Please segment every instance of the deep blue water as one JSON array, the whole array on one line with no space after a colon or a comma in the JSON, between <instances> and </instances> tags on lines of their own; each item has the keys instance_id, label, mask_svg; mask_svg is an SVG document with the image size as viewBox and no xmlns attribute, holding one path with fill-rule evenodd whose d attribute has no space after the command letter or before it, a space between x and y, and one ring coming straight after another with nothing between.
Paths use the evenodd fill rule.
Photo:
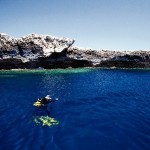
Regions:
<instances>
[{"instance_id":1,"label":"deep blue water","mask_svg":"<svg viewBox=\"0 0 150 150\"><path fill-rule=\"evenodd\" d=\"M87 69L70 69L68 70L36 71L1 71L0 74L0 149L3 150L60 150L150 150L150 70L135 70ZM59 125L49 127L36 125L33 119L37 110L33 105L33 103L38 97L42 97L49 94L54 98L59 98L59 101L53 104L50 115L59 121Z\"/></svg>"}]
</instances>

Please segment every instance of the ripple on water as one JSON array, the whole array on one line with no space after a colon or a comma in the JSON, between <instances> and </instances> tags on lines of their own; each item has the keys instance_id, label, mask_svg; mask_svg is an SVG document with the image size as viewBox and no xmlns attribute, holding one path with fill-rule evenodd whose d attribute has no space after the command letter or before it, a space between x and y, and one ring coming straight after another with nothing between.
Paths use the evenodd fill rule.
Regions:
<instances>
[{"instance_id":1,"label":"ripple on water","mask_svg":"<svg viewBox=\"0 0 150 150\"><path fill-rule=\"evenodd\" d=\"M20 150L31 149L38 149L36 150L45 149L59 150L61 149L70 150L84 149L89 150L93 149L97 150L102 149L108 150L112 149L119 150L124 150L128 149L133 150L137 149L141 150L149 150L150 132L150 111L149 107L150 103L150 89L149 91L150 83L150 71L130 70L90 69L85 69L46 70L38 71L31 70L31 71L11 71L0 72L0 99L1 97L0 106L0 141L1 149L16 149ZM53 104L50 112L50 116L55 118L60 122L59 126L50 127L37 126L32 120L37 110L33 106L33 102L39 97L45 96L46 94L50 94L53 98L58 97L60 100Z\"/></svg>"}]
</instances>

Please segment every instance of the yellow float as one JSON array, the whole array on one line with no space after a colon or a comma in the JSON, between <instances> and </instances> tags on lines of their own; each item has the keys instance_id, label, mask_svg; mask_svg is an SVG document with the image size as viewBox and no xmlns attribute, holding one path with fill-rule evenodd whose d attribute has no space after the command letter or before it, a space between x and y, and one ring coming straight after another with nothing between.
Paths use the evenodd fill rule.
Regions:
<instances>
[{"instance_id":1,"label":"yellow float","mask_svg":"<svg viewBox=\"0 0 150 150\"><path fill-rule=\"evenodd\" d=\"M37 101L33 103L33 106L40 107L40 106L44 106L44 104L43 104L39 101Z\"/></svg>"}]
</instances>

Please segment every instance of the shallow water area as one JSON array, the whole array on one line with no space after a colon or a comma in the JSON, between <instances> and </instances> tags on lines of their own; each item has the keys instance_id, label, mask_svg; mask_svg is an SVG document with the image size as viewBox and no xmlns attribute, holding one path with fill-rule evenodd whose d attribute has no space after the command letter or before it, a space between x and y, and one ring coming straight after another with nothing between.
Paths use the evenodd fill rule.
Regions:
<instances>
[{"instance_id":1,"label":"shallow water area","mask_svg":"<svg viewBox=\"0 0 150 150\"><path fill-rule=\"evenodd\" d=\"M107 150L113 149L116 150L136 150L149 150L150 148L150 97L150 69L105 69L99 68L95 69L91 68L80 68L78 69L36 70L24 70L0 71L0 129L0 149L5 150L5 149L18 150L34 149L38 150L42 149L61 150L85 150L83 149L89 150L93 149L98 150L102 149ZM54 98L58 98L59 100L51 105L50 113L46 111L41 113L33 104L37 99L46 95L49 94ZM58 125L49 127L36 125L33 121L33 117L36 115L43 115L43 113L59 121Z\"/></svg>"}]
</instances>

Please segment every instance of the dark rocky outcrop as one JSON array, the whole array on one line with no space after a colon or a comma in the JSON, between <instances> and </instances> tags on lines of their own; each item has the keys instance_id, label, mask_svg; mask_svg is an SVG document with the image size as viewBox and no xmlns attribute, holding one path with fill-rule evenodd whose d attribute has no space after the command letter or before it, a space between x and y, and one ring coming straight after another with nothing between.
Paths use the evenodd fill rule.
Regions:
<instances>
[{"instance_id":1,"label":"dark rocky outcrop","mask_svg":"<svg viewBox=\"0 0 150 150\"><path fill-rule=\"evenodd\" d=\"M72 58L73 59L82 60L86 60L89 62L91 62L90 65L96 67L109 67L126 68L150 68L150 51L122 51L124 52L118 51L112 51L104 50L96 51L98 50L84 49L74 48L70 47L68 51L68 57Z\"/></svg>"},{"instance_id":2,"label":"dark rocky outcrop","mask_svg":"<svg viewBox=\"0 0 150 150\"><path fill-rule=\"evenodd\" d=\"M20 38L14 38L9 36L5 34L0 34L0 69L32 69L40 67L47 69L58 68L66 68L70 67L74 68L83 67L108 67L131 68L150 68L150 51L122 51L124 52L118 51L99 50L83 49L77 48L72 46L74 42L74 40L66 38L62 38L54 37L47 35L41 35L33 34Z\"/></svg>"}]
</instances>

